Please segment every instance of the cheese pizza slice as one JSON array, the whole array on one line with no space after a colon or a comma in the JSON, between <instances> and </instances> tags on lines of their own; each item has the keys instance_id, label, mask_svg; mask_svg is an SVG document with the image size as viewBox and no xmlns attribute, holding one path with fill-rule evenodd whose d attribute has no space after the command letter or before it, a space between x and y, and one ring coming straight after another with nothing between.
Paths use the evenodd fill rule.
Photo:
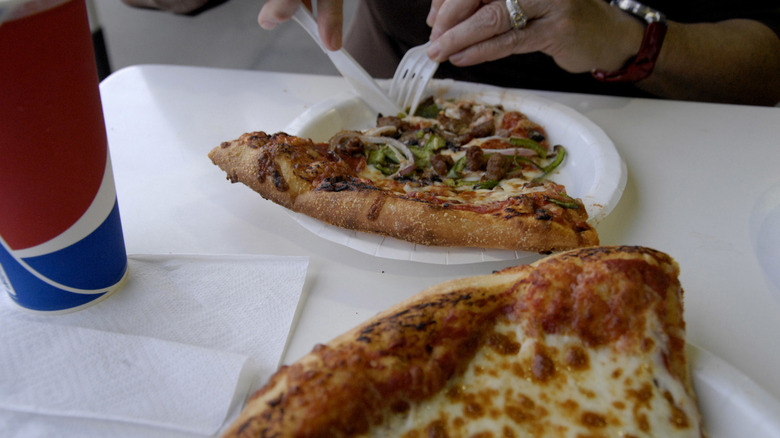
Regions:
<instances>
[{"instance_id":1,"label":"cheese pizza slice","mask_svg":"<svg viewBox=\"0 0 780 438\"><path fill-rule=\"evenodd\" d=\"M292 365L284 366L252 397L225 437L323 437L362 436L449 437L705 437L686 358L682 295L676 263L666 254L643 247L594 247L555 254L531 265L518 266L484 276L460 279L434 286L389 309L308 354Z\"/></svg>"}]
</instances>

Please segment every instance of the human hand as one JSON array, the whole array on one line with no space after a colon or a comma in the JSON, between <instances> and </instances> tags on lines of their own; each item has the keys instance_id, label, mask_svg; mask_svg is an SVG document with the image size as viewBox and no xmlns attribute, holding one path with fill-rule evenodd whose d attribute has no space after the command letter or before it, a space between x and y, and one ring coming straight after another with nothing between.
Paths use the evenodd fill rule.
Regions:
<instances>
[{"instance_id":1,"label":"human hand","mask_svg":"<svg viewBox=\"0 0 780 438\"><path fill-rule=\"evenodd\" d=\"M320 37L327 48L331 50L336 50L342 47L343 7L343 0L317 0L317 20ZM265 30L272 30L279 24L290 19L300 4L305 4L311 11L312 7L311 0L268 0L263 6L258 16L258 22Z\"/></svg>"},{"instance_id":2,"label":"human hand","mask_svg":"<svg viewBox=\"0 0 780 438\"><path fill-rule=\"evenodd\" d=\"M432 28L431 39L433 43L428 51L429 57L440 62L447 60L458 66L467 66L498 59L514 54L542 52L552 57L561 68L573 73L581 73L597 69L612 71L621 68L628 59L636 54L643 38L644 26L636 19L601 0L519 0L519 4L528 19L526 27L520 30L514 29L504 0L433 0L427 22Z\"/></svg>"}]
</instances>

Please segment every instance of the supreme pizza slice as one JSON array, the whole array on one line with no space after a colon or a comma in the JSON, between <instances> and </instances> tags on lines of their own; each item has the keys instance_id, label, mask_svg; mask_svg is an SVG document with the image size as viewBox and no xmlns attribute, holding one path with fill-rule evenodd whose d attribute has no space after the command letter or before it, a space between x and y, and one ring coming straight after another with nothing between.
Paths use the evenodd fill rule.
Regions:
<instances>
[{"instance_id":1,"label":"supreme pizza slice","mask_svg":"<svg viewBox=\"0 0 780 438\"><path fill-rule=\"evenodd\" d=\"M556 254L530 265L514 267L490 275L453 280L425 290L311 352L292 365L282 367L250 400L227 432L226 437L329 437L366 436L426 437L705 437L686 359L682 293L676 263L666 254L643 247L593 247Z\"/></svg>"},{"instance_id":2,"label":"supreme pizza slice","mask_svg":"<svg viewBox=\"0 0 780 438\"><path fill-rule=\"evenodd\" d=\"M225 171L232 182L242 182L264 197L292 210L343 228L388 236L418 244L434 246L495 248L546 253L599 244L597 233L588 222L588 214L581 201L568 195L565 187L546 178L565 160L565 147L549 145L544 129L519 112L504 110L501 106L480 105L469 102L434 102L425 105L419 115L379 117L375 128L363 132L343 131L333 136L328 143L318 143L282 133L270 135L263 132L247 133L212 150L209 155L213 162Z\"/></svg>"}]
</instances>

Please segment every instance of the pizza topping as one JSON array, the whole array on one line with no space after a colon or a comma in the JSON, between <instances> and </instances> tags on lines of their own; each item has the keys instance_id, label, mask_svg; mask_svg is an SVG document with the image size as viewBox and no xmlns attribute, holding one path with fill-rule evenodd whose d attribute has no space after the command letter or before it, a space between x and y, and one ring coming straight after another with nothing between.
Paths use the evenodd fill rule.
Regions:
<instances>
[{"instance_id":1,"label":"pizza topping","mask_svg":"<svg viewBox=\"0 0 780 438\"><path fill-rule=\"evenodd\" d=\"M345 132L330 139L330 144L332 149L339 154L344 155L353 155L362 154L365 148L365 146L361 140L359 133L355 133L352 136L350 132Z\"/></svg>"},{"instance_id":2,"label":"pizza topping","mask_svg":"<svg viewBox=\"0 0 780 438\"><path fill-rule=\"evenodd\" d=\"M564 199L560 199L557 197L550 196L546 197L546 200L560 206L565 208L576 209L580 208L581 204L580 202L564 193L560 193L556 195Z\"/></svg>"},{"instance_id":3,"label":"pizza topping","mask_svg":"<svg viewBox=\"0 0 780 438\"><path fill-rule=\"evenodd\" d=\"M430 160L431 165L435 173L440 177L446 177L450 170L455 164L453 158L449 155L437 154L432 156Z\"/></svg>"},{"instance_id":4,"label":"pizza topping","mask_svg":"<svg viewBox=\"0 0 780 438\"><path fill-rule=\"evenodd\" d=\"M545 135L541 130L537 129L528 129L527 132L528 138L538 143L542 142L546 140L546 136Z\"/></svg>"},{"instance_id":5,"label":"pizza topping","mask_svg":"<svg viewBox=\"0 0 780 438\"><path fill-rule=\"evenodd\" d=\"M501 106L468 102L430 99L421 112L411 116L380 116L371 130L338 132L326 144L281 133L252 132L214 149L208 156L225 171L232 182L240 181L276 203L337 226L399 238L416 244L498 248L546 252L594 244L599 241L581 201L568 196L563 188L547 178L564 163L566 152L562 146L551 147L543 128L518 112L506 111Z\"/></svg>"},{"instance_id":6,"label":"pizza topping","mask_svg":"<svg viewBox=\"0 0 780 438\"><path fill-rule=\"evenodd\" d=\"M532 150L521 148L506 147L502 148L493 149L484 147L487 143L486 141L482 146L483 153L490 154L499 154L509 156L518 156L531 157L537 154ZM489 147L495 147L496 145L490 143Z\"/></svg>"},{"instance_id":7,"label":"pizza topping","mask_svg":"<svg viewBox=\"0 0 780 438\"><path fill-rule=\"evenodd\" d=\"M280 153L288 154L293 163L293 173L305 180L310 181L314 190L335 192L363 188L384 190L395 195L446 206L461 206L472 211L488 211L504 208L500 205L512 197L520 197L549 190L537 184L558 167L564 159L565 150L557 145L551 155L542 129L519 114L502 115L502 107L450 101L440 102L432 101L430 107L441 110L434 118L412 117L378 117L376 127L363 132L343 131L333 136L327 144L318 144L281 133L270 135L260 132L246 134L239 140L260 151L257 161L257 179L262 182L268 177L276 189L283 193L290 189L282 170L276 166L275 157ZM579 209L581 203L565 195L560 196L550 193L547 198L537 198L534 218L545 221L560 217L555 208ZM369 220L376 220L384 203L373 206L367 214ZM532 138L517 137L522 126ZM305 146L306 153L298 151L298 145ZM485 128L489 122L494 128Z\"/></svg>"},{"instance_id":8,"label":"pizza topping","mask_svg":"<svg viewBox=\"0 0 780 438\"><path fill-rule=\"evenodd\" d=\"M471 146L466 149L465 158L466 158L465 169L471 171L477 171L482 170L486 162L485 154L481 147L475 146Z\"/></svg>"},{"instance_id":9,"label":"pizza topping","mask_svg":"<svg viewBox=\"0 0 780 438\"><path fill-rule=\"evenodd\" d=\"M428 96L419 103L417 111L415 112L415 116L426 118L436 118L442 109L437 105L435 100L432 96Z\"/></svg>"},{"instance_id":10,"label":"pizza topping","mask_svg":"<svg viewBox=\"0 0 780 438\"><path fill-rule=\"evenodd\" d=\"M330 149L343 155L354 155L368 152L368 163L378 168L384 174L394 168L392 176L407 174L415 169L415 157L408 146L394 138L368 135L352 131L343 131L330 138ZM398 165L391 167L384 167L387 160Z\"/></svg>"},{"instance_id":11,"label":"pizza topping","mask_svg":"<svg viewBox=\"0 0 780 438\"><path fill-rule=\"evenodd\" d=\"M539 181L543 179L552 172L562 163L566 153L565 149L559 145L554 146L555 156L552 162L542 168L542 174L533 179L536 181Z\"/></svg>"},{"instance_id":12,"label":"pizza topping","mask_svg":"<svg viewBox=\"0 0 780 438\"><path fill-rule=\"evenodd\" d=\"M472 103L429 100L423 112L411 117L378 117L377 126L364 132L344 131L334 136L330 142L330 149L351 161L360 156L365 167L355 168L360 176L374 181L378 187L432 202L442 201L448 204L483 204L523 194L528 189L527 182L540 182L559 167L565 157L565 149L560 145L550 150L543 130L520 113L498 117L504 110L499 106L481 105ZM579 208L579 204L567 197L551 201L563 208ZM440 112L434 117L427 118L419 116L434 108ZM536 216L542 220L549 220L554 216L546 212L541 212Z\"/></svg>"},{"instance_id":13,"label":"pizza topping","mask_svg":"<svg viewBox=\"0 0 780 438\"><path fill-rule=\"evenodd\" d=\"M513 145L522 148L528 149L536 153L537 156L542 157L546 157L548 150L542 144L535 140L531 138L512 137L509 141Z\"/></svg>"},{"instance_id":14,"label":"pizza topping","mask_svg":"<svg viewBox=\"0 0 780 438\"><path fill-rule=\"evenodd\" d=\"M510 168L511 163L504 155L498 154L493 154L487 160L485 173L483 178L488 181L494 181L495 185L506 176Z\"/></svg>"},{"instance_id":15,"label":"pizza topping","mask_svg":"<svg viewBox=\"0 0 780 438\"><path fill-rule=\"evenodd\" d=\"M271 177L274 186L280 191L287 191L289 188L280 171L276 166L271 154L266 152L260 154L258 160L258 178L261 182L267 177Z\"/></svg>"}]
</instances>

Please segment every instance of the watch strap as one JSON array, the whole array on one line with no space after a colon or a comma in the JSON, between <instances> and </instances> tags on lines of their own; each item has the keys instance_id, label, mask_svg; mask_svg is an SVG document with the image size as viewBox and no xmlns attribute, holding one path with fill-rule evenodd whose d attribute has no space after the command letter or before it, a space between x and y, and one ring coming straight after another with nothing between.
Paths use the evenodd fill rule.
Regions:
<instances>
[{"instance_id":1,"label":"watch strap","mask_svg":"<svg viewBox=\"0 0 780 438\"><path fill-rule=\"evenodd\" d=\"M602 70L593 70L592 75L598 80L604 82L636 82L646 78L652 73L661 50L667 29L665 21L654 21L647 24L645 30L642 42L639 49L638 53L628 61L624 67L619 70L611 72L607 72Z\"/></svg>"}]
</instances>

